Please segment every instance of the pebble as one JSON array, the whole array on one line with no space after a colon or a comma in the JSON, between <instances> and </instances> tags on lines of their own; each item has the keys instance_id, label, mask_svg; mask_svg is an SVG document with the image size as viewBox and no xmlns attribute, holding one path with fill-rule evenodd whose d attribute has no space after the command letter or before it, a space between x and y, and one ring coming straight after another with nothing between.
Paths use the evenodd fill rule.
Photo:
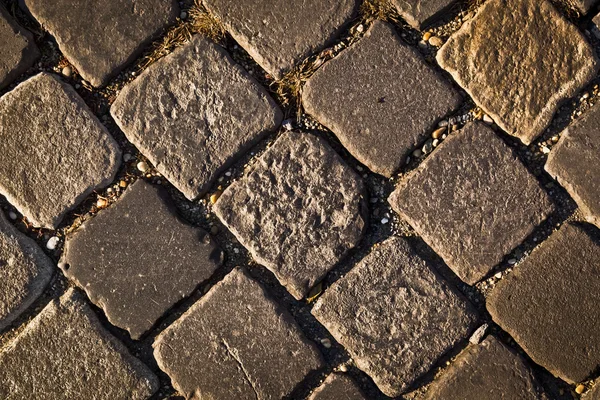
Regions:
<instances>
[{"instance_id":1,"label":"pebble","mask_svg":"<svg viewBox=\"0 0 600 400\"><path fill-rule=\"evenodd\" d=\"M582 394L585 390L586 389L584 385L582 384L580 384L576 387L575 392L578 394Z\"/></svg>"},{"instance_id":2,"label":"pebble","mask_svg":"<svg viewBox=\"0 0 600 400\"><path fill-rule=\"evenodd\" d=\"M339 369L342 372L346 372L348 371L348 367L344 364L342 364Z\"/></svg>"},{"instance_id":3,"label":"pebble","mask_svg":"<svg viewBox=\"0 0 600 400\"><path fill-rule=\"evenodd\" d=\"M438 127L446 127L448 126L448 122L447 120L443 120L438 123Z\"/></svg>"},{"instance_id":4,"label":"pebble","mask_svg":"<svg viewBox=\"0 0 600 400\"><path fill-rule=\"evenodd\" d=\"M516 264L517 260L514 258L512 258L508 260L508 262L511 266L512 265Z\"/></svg>"},{"instance_id":5,"label":"pebble","mask_svg":"<svg viewBox=\"0 0 600 400\"><path fill-rule=\"evenodd\" d=\"M469 339L470 344L479 344L482 340L488 328L488 324L486 323L481 326L473 333Z\"/></svg>"},{"instance_id":6,"label":"pebble","mask_svg":"<svg viewBox=\"0 0 600 400\"><path fill-rule=\"evenodd\" d=\"M146 162L142 161L137 163L137 169L142 172L146 172L149 168L148 164Z\"/></svg>"},{"instance_id":7,"label":"pebble","mask_svg":"<svg viewBox=\"0 0 600 400\"><path fill-rule=\"evenodd\" d=\"M446 132L447 128L445 127L441 127L437 129L432 133L432 138L437 139L438 139Z\"/></svg>"},{"instance_id":8,"label":"pebble","mask_svg":"<svg viewBox=\"0 0 600 400\"><path fill-rule=\"evenodd\" d=\"M550 149L549 148L545 146L541 146L541 151L543 154L547 154L550 153Z\"/></svg>"},{"instance_id":9,"label":"pebble","mask_svg":"<svg viewBox=\"0 0 600 400\"><path fill-rule=\"evenodd\" d=\"M210 233L213 235L215 235L219 233L219 228L215 226L213 226L212 228L211 226Z\"/></svg>"},{"instance_id":10,"label":"pebble","mask_svg":"<svg viewBox=\"0 0 600 400\"><path fill-rule=\"evenodd\" d=\"M557 143L559 141L559 137L560 136L556 135L552 137L551 140L553 143Z\"/></svg>"},{"instance_id":11,"label":"pebble","mask_svg":"<svg viewBox=\"0 0 600 400\"><path fill-rule=\"evenodd\" d=\"M46 244L46 248L49 250L55 250L60 240L58 237L54 236L48 240Z\"/></svg>"},{"instance_id":12,"label":"pebble","mask_svg":"<svg viewBox=\"0 0 600 400\"><path fill-rule=\"evenodd\" d=\"M326 338L322 338L324 339L321 339L321 344L326 348L331 348L332 345L330 339Z\"/></svg>"},{"instance_id":13,"label":"pebble","mask_svg":"<svg viewBox=\"0 0 600 400\"><path fill-rule=\"evenodd\" d=\"M127 182L123 180L122 179L119 183L119 187L122 188L126 188L127 186Z\"/></svg>"},{"instance_id":14,"label":"pebble","mask_svg":"<svg viewBox=\"0 0 600 400\"><path fill-rule=\"evenodd\" d=\"M440 141L438 140L440 139L434 139L432 143L433 147L437 147Z\"/></svg>"},{"instance_id":15,"label":"pebble","mask_svg":"<svg viewBox=\"0 0 600 400\"><path fill-rule=\"evenodd\" d=\"M71 77L71 76L73 72L72 68L69 66L67 66L63 68L62 71L63 76L67 77Z\"/></svg>"},{"instance_id":16,"label":"pebble","mask_svg":"<svg viewBox=\"0 0 600 400\"><path fill-rule=\"evenodd\" d=\"M485 114L484 114L482 119L483 121L484 122L491 125L492 123L493 125L493 120L489 115Z\"/></svg>"},{"instance_id":17,"label":"pebble","mask_svg":"<svg viewBox=\"0 0 600 400\"><path fill-rule=\"evenodd\" d=\"M417 157L421 157L423 153L421 149L418 149L414 150L412 154L414 155L412 156L419 158Z\"/></svg>"},{"instance_id":18,"label":"pebble","mask_svg":"<svg viewBox=\"0 0 600 400\"><path fill-rule=\"evenodd\" d=\"M123 156L123 160L126 162L130 161L132 158L131 154L127 153L126 152Z\"/></svg>"},{"instance_id":19,"label":"pebble","mask_svg":"<svg viewBox=\"0 0 600 400\"><path fill-rule=\"evenodd\" d=\"M96 204L98 208L102 208L107 206L108 203L107 200L101 198L99 199L98 199Z\"/></svg>"},{"instance_id":20,"label":"pebble","mask_svg":"<svg viewBox=\"0 0 600 400\"><path fill-rule=\"evenodd\" d=\"M16 220L18 218L17 214L13 211L9 211L8 215L11 220Z\"/></svg>"},{"instance_id":21,"label":"pebble","mask_svg":"<svg viewBox=\"0 0 600 400\"><path fill-rule=\"evenodd\" d=\"M425 32L423 36L423 40L426 41L427 41L431 38L432 34L431 32Z\"/></svg>"},{"instance_id":22,"label":"pebble","mask_svg":"<svg viewBox=\"0 0 600 400\"><path fill-rule=\"evenodd\" d=\"M187 19L188 15L186 11L182 11L180 14L180 19L183 20Z\"/></svg>"},{"instance_id":23,"label":"pebble","mask_svg":"<svg viewBox=\"0 0 600 400\"><path fill-rule=\"evenodd\" d=\"M229 171L227 171L225 174L225 176L229 177L233 174Z\"/></svg>"},{"instance_id":24,"label":"pebble","mask_svg":"<svg viewBox=\"0 0 600 400\"><path fill-rule=\"evenodd\" d=\"M283 128L287 131L291 131L293 128L293 124L291 119L286 119L282 124Z\"/></svg>"},{"instance_id":25,"label":"pebble","mask_svg":"<svg viewBox=\"0 0 600 400\"><path fill-rule=\"evenodd\" d=\"M361 24L357 26L356 31L360 33L364 31L364 26Z\"/></svg>"},{"instance_id":26,"label":"pebble","mask_svg":"<svg viewBox=\"0 0 600 400\"><path fill-rule=\"evenodd\" d=\"M503 273L499 272L494 275L496 279L500 279L502 276L502 274Z\"/></svg>"},{"instance_id":27,"label":"pebble","mask_svg":"<svg viewBox=\"0 0 600 400\"><path fill-rule=\"evenodd\" d=\"M389 220L388 218L382 218L381 221L381 223L385 225L386 224L390 221Z\"/></svg>"},{"instance_id":28,"label":"pebble","mask_svg":"<svg viewBox=\"0 0 600 400\"><path fill-rule=\"evenodd\" d=\"M429 154L433 149L433 141L430 139L426 141L422 149L422 150L424 154Z\"/></svg>"},{"instance_id":29,"label":"pebble","mask_svg":"<svg viewBox=\"0 0 600 400\"><path fill-rule=\"evenodd\" d=\"M432 46L439 47L443 45L443 43L442 39L436 36L433 36L429 38L428 43Z\"/></svg>"},{"instance_id":30,"label":"pebble","mask_svg":"<svg viewBox=\"0 0 600 400\"><path fill-rule=\"evenodd\" d=\"M221 193L220 192L216 192L210 196L210 202L214 205L219 198Z\"/></svg>"}]
</instances>

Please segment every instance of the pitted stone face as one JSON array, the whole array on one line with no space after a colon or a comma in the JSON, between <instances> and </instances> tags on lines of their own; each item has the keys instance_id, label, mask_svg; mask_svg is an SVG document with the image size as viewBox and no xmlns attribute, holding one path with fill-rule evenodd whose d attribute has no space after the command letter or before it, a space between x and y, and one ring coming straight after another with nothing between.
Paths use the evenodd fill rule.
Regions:
<instances>
[{"instance_id":1,"label":"pitted stone face","mask_svg":"<svg viewBox=\"0 0 600 400\"><path fill-rule=\"evenodd\" d=\"M7 11L0 4L0 89L5 87L34 64L35 60L40 56L40 52L34 42L32 34L18 25Z\"/></svg>"}]
</instances>

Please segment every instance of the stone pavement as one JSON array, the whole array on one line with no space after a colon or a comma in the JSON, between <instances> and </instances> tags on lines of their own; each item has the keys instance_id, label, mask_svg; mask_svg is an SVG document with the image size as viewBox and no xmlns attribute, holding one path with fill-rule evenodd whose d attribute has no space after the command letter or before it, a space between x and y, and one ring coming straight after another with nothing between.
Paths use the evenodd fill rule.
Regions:
<instances>
[{"instance_id":1,"label":"stone pavement","mask_svg":"<svg viewBox=\"0 0 600 400\"><path fill-rule=\"evenodd\" d=\"M599 3L593 0L491 0L467 2L444 0L171 1L145 0L92 1L0 0L0 399L446 399L600 399L600 144Z\"/></svg>"}]
</instances>

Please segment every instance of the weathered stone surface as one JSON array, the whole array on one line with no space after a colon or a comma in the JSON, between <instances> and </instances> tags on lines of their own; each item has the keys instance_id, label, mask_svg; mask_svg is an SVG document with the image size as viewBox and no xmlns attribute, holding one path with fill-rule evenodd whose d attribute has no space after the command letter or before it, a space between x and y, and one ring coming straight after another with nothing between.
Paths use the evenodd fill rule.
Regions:
<instances>
[{"instance_id":1,"label":"weathered stone surface","mask_svg":"<svg viewBox=\"0 0 600 400\"><path fill-rule=\"evenodd\" d=\"M419 167L404 178L388 200L392 206L443 259L460 278L469 284L473 284L481 279L540 224L554 208L539 184L495 133L482 123L473 123L449 137Z\"/></svg>"},{"instance_id":2,"label":"weathered stone surface","mask_svg":"<svg viewBox=\"0 0 600 400\"><path fill-rule=\"evenodd\" d=\"M600 104L596 106L564 131L558 144L549 155L545 167L546 171L556 179L569 193L574 198L587 221L600 227Z\"/></svg>"},{"instance_id":3,"label":"weathered stone surface","mask_svg":"<svg viewBox=\"0 0 600 400\"><path fill-rule=\"evenodd\" d=\"M232 161L262 138L266 132L274 130L281 123L282 113L263 88L229 57L221 47L198 35L190 43L154 64L141 74L139 78L124 88L111 108L111 113L128 138L156 167L162 174L191 200L204 193L218 176Z\"/></svg>"},{"instance_id":4,"label":"weathered stone surface","mask_svg":"<svg viewBox=\"0 0 600 400\"><path fill-rule=\"evenodd\" d=\"M574 95L597 73L598 65L593 50L581 32L561 15L548 0L492 0L486 2L478 11L475 17L464 24L446 43L437 54L438 61L472 97L475 102L503 129L510 134L519 138L527 145L534 140L549 124L560 102Z\"/></svg>"},{"instance_id":5,"label":"weathered stone surface","mask_svg":"<svg viewBox=\"0 0 600 400\"><path fill-rule=\"evenodd\" d=\"M454 0L392 0L391 2L396 8L401 16L415 29L421 29L427 25L454 2Z\"/></svg>"},{"instance_id":6,"label":"weathered stone surface","mask_svg":"<svg viewBox=\"0 0 600 400\"><path fill-rule=\"evenodd\" d=\"M7 10L0 5L0 90L6 86L32 66L35 61L40 55L39 51L33 40L33 35L28 31L19 26L10 15Z\"/></svg>"},{"instance_id":7,"label":"weathered stone surface","mask_svg":"<svg viewBox=\"0 0 600 400\"><path fill-rule=\"evenodd\" d=\"M22 0L24 6L56 40L61 51L77 69L83 78L95 86L103 85L126 65L134 60L153 39L168 25L174 22L179 13L177 0L98 0L81 2L77 0L63 0L49 2L45 0Z\"/></svg>"},{"instance_id":8,"label":"weathered stone surface","mask_svg":"<svg viewBox=\"0 0 600 400\"><path fill-rule=\"evenodd\" d=\"M50 400L75 399L122 400L146 399L158 389L158 379L145 365L128 353L127 348L102 327L96 316L82 298L71 289L64 296L51 302L0 355L0 370L2 374L0 381L0 399L41 399Z\"/></svg>"},{"instance_id":9,"label":"weathered stone surface","mask_svg":"<svg viewBox=\"0 0 600 400\"><path fill-rule=\"evenodd\" d=\"M524 359L506 347L491 335L480 344L470 346L459 355L451 365L430 387L425 397L426 400L479 400L483 398L490 400L518 399L523 400L542 400L541 396L534 378Z\"/></svg>"},{"instance_id":10,"label":"weathered stone surface","mask_svg":"<svg viewBox=\"0 0 600 400\"><path fill-rule=\"evenodd\" d=\"M309 372L322 366L322 361L315 345L306 339L288 312L268 297L260 284L251 279L243 269L235 269L198 301L178 320L159 335L154 344L156 358L161 369L169 375L175 388L187 398L196 399L279 399L289 394Z\"/></svg>"},{"instance_id":11,"label":"weathered stone surface","mask_svg":"<svg viewBox=\"0 0 600 400\"><path fill-rule=\"evenodd\" d=\"M50 280L54 268L52 262L42 251L33 240L22 234L14 227L6 221L4 215L0 211L0 332L23 312L41 293Z\"/></svg>"},{"instance_id":12,"label":"weathered stone surface","mask_svg":"<svg viewBox=\"0 0 600 400\"><path fill-rule=\"evenodd\" d=\"M251 253L257 262L269 268L294 297L300 299L352 248L357 245L362 236L365 226L364 183L323 140L309 133L289 132L281 136L250 169L244 178L234 183L221 195L214 208L217 215Z\"/></svg>"},{"instance_id":13,"label":"weathered stone surface","mask_svg":"<svg viewBox=\"0 0 600 400\"><path fill-rule=\"evenodd\" d=\"M320 387L314 390L308 400L366 400L366 398L350 377L339 373L331 373Z\"/></svg>"},{"instance_id":14,"label":"weathered stone surface","mask_svg":"<svg viewBox=\"0 0 600 400\"><path fill-rule=\"evenodd\" d=\"M458 106L461 99L457 92L431 69L418 53L402 42L391 26L382 22L376 22L364 38L319 69L307 83L303 91L303 104L307 112L333 131L350 153L374 172L390 177L404 162L408 153L424 140L436 121Z\"/></svg>"},{"instance_id":15,"label":"weathered stone surface","mask_svg":"<svg viewBox=\"0 0 600 400\"><path fill-rule=\"evenodd\" d=\"M344 26L355 14L357 7L357 0L309 0L301 1L257 0L250 2L234 0L205 0L203 3L210 12L214 13L237 42L270 74L279 79L288 71L301 61L331 42L342 30Z\"/></svg>"},{"instance_id":16,"label":"weathered stone surface","mask_svg":"<svg viewBox=\"0 0 600 400\"><path fill-rule=\"evenodd\" d=\"M113 180L120 163L121 153L116 143L74 90L53 75L41 73L19 85L0 99L0 135L3 155L0 159L0 193L37 227L56 228L65 214L95 189L107 185Z\"/></svg>"},{"instance_id":17,"label":"weathered stone surface","mask_svg":"<svg viewBox=\"0 0 600 400\"><path fill-rule=\"evenodd\" d=\"M600 400L600 383L596 380L595 386L587 393L582 398L586 400Z\"/></svg>"},{"instance_id":18,"label":"weathered stone surface","mask_svg":"<svg viewBox=\"0 0 600 400\"><path fill-rule=\"evenodd\" d=\"M574 6L577 10L583 14L585 14L594 6L598 3L598 0L570 0L569 3Z\"/></svg>"},{"instance_id":19,"label":"weathered stone surface","mask_svg":"<svg viewBox=\"0 0 600 400\"><path fill-rule=\"evenodd\" d=\"M66 275L84 289L93 303L103 308L109 320L115 325L128 330L133 338L137 339L146 331L173 305L190 294L200 283L209 278L222 262L222 253L205 232L180 221L166 191L162 188L140 181L132 185L118 202L88 221L71 237L67 239L60 265Z\"/></svg>"},{"instance_id":20,"label":"weathered stone surface","mask_svg":"<svg viewBox=\"0 0 600 400\"><path fill-rule=\"evenodd\" d=\"M598 306L600 299L600 246L598 242L598 230L589 225L583 227L567 224L551 236L505 279L498 284L488 299L487 307L494 320L516 340L532 359L555 375L570 383L587 380L600 364L600 310ZM593 229L596 238L592 238L584 229Z\"/></svg>"},{"instance_id":21,"label":"weathered stone surface","mask_svg":"<svg viewBox=\"0 0 600 400\"><path fill-rule=\"evenodd\" d=\"M410 387L411 383L429 370L442 355L454 347L458 342L467 338L477 319L469 303L443 282L428 263L417 255L405 238L393 237L377 247L344 277L333 285L319 298L312 311L315 316L348 351L358 367L371 376L382 392L389 396L397 396Z\"/></svg>"}]
</instances>

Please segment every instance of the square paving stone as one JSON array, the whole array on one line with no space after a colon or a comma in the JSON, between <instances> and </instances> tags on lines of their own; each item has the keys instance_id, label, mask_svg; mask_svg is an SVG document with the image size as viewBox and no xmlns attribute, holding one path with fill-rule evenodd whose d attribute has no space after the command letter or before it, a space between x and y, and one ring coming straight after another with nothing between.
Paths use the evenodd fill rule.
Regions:
<instances>
[{"instance_id":1,"label":"square paving stone","mask_svg":"<svg viewBox=\"0 0 600 400\"><path fill-rule=\"evenodd\" d=\"M129 140L155 165L157 169L188 198L192 200L205 193L213 182L237 157L245 152L268 132L276 129L282 118L281 111L264 89L244 70L232 60L223 48L198 35L191 42L155 63L122 90L111 108L111 113Z\"/></svg>"},{"instance_id":2,"label":"square paving stone","mask_svg":"<svg viewBox=\"0 0 600 400\"><path fill-rule=\"evenodd\" d=\"M531 400L540 400L545 399L540 393L536 382L530 369L523 358L505 346L492 336L490 336L480 344L471 346L459 354L448 369L437 379L432 384L425 395L425 400L453 400L457 399L466 400L504 400L508 399Z\"/></svg>"},{"instance_id":3,"label":"square paving stone","mask_svg":"<svg viewBox=\"0 0 600 400\"><path fill-rule=\"evenodd\" d=\"M0 89L5 87L34 64L40 53L34 42L32 34L28 31L19 26L5 8L0 5Z\"/></svg>"},{"instance_id":4,"label":"square paving stone","mask_svg":"<svg viewBox=\"0 0 600 400\"><path fill-rule=\"evenodd\" d=\"M154 344L154 353L160 368L170 376L174 387L187 398L198 399L231 400L279 399L289 394L309 372L324 365L314 343L308 341L287 311L267 296L261 285L251 279L243 269L235 269L198 301L180 318L158 336Z\"/></svg>"},{"instance_id":5,"label":"square paving stone","mask_svg":"<svg viewBox=\"0 0 600 400\"><path fill-rule=\"evenodd\" d=\"M251 2L235 0L204 0L203 3L211 13L215 14L235 40L270 74L279 79L301 61L331 43L342 32L344 25L356 15L357 0L306 0L300 1L256 0Z\"/></svg>"},{"instance_id":6,"label":"square paving stone","mask_svg":"<svg viewBox=\"0 0 600 400\"><path fill-rule=\"evenodd\" d=\"M22 333L0 353L0 370L2 374L0 381L0 398L9 400L28 399L61 400L66 399L127 400L148 399L158 388L158 379L147 367L129 353L123 344L102 327L97 317L79 294L70 289L65 295L52 301L30 322Z\"/></svg>"},{"instance_id":7,"label":"square paving stone","mask_svg":"<svg viewBox=\"0 0 600 400\"><path fill-rule=\"evenodd\" d=\"M366 205L364 199L365 188L363 182L324 140L311 134L299 132L289 132L282 135L247 172L245 176L225 190L215 205L214 211L221 220L250 252L256 261L270 270L297 300L303 298L311 287L317 282L361 240L366 223Z\"/></svg>"},{"instance_id":8,"label":"square paving stone","mask_svg":"<svg viewBox=\"0 0 600 400\"><path fill-rule=\"evenodd\" d=\"M0 133L3 155L0 159L0 193L36 227L56 228L66 213L73 208L95 189L108 185L114 178L120 164L121 152L117 144L104 127L92 113L72 87L62 82L52 74L41 73L17 86L14 90L0 98Z\"/></svg>"},{"instance_id":9,"label":"square paving stone","mask_svg":"<svg viewBox=\"0 0 600 400\"><path fill-rule=\"evenodd\" d=\"M53 263L43 252L33 240L21 233L5 219L4 215L0 211L0 332L23 312L42 292L50 280L54 269Z\"/></svg>"},{"instance_id":10,"label":"square paving stone","mask_svg":"<svg viewBox=\"0 0 600 400\"><path fill-rule=\"evenodd\" d=\"M570 383L581 382L591 377L600 364L600 308L600 246L599 242L600 232L591 225L582 226L567 224L538 247L505 279L498 284L487 300L487 308L495 322L508 332L533 360L558 377Z\"/></svg>"},{"instance_id":11,"label":"square paving stone","mask_svg":"<svg viewBox=\"0 0 600 400\"><path fill-rule=\"evenodd\" d=\"M588 111L584 116L576 121L563 132L560 141L549 155L544 169L564 187L575 200L587 220L600 228L600 105L596 105L593 109Z\"/></svg>"},{"instance_id":12,"label":"square paving stone","mask_svg":"<svg viewBox=\"0 0 600 400\"><path fill-rule=\"evenodd\" d=\"M459 94L431 68L417 52L402 41L389 24L377 21L360 41L323 66L309 79L304 88L302 98L305 109L321 123L333 131L350 153L374 172L390 177L404 162L408 154L427 137L428 131L435 126L435 122L457 107L461 101Z\"/></svg>"},{"instance_id":13,"label":"square paving stone","mask_svg":"<svg viewBox=\"0 0 600 400\"><path fill-rule=\"evenodd\" d=\"M475 102L504 130L527 144L533 141L548 125L561 102L574 95L597 74L598 64L592 48L578 29L561 15L548 0L489 0L481 7L474 18L466 22L446 43L437 54L438 61L472 97Z\"/></svg>"},{"instance_id":14,"label":"square paving stone","mask_svg":"<svg viewBox=\"0 0 600 400\"><path fill-rule=\"evenodd\" d=\"M76 68L83 78L94 86L104 85L126 65L136 59L151 41L179 16L179 8L176 0L96 0L92 1L62 0L51 1L43 0L21 0L24 6L56 40L61 51Z\"/></svg>"},{"instance_id":15,"label":"square paving stone","mask_svg":"<svg viewBox=\"0 0 600 400\"><path fill-rule=\"evenodd\" d=\"M393 237L378 246L345 276L335 283L319 298L312 311L314 315L348 351L358 367L370 375L382 392L389 396L398 396L409 388L414 381L432 368L442 355L466 338L476 323L477 317L470 304L439 277L431 266L415 252L407 240L403 238Z\"/></svg>"},{"instance_id":16,"label":"square paving stone","mask_svg":"<svg viewBox=\"0 0 600 400\"><path fill-rule=\"evenodd\" d=\"M84 289L93 303L103 308L110 322L129 331L133 339L137 339L153 325L174 304L189 295L201 283L210 277L222 262L222 253L205 232L182 222L179 218L166 190L139 180L130 187L118 202L83 224L72 236L67 238L60 265L66 275Z\"/></svg>"},{"instance_id":17,"label":"square paving stone","mask_svg":"<svg viewBox=\"0 0 600 400\"><path fill-rule=\"evenodd\" d=\"M352 379L345 375L338 373L331 373L320 387L314 390L308 400L367 400L367 399L356 385Z\"/></svg>"},{"instance_id":18,"label":"square paving stone","mask_svg":"<svg viewBox=\"0 0 600 400\"><path fill-rule=\"evenodd\" d=\"M438 16L449 8L455 0L391 0L391 2L396 8L401 16L415 29L420 29L428 25Z\"/></svg>"},{"instance_id":19,"label":"square paving stone","mask_svg":"<svg viewBox=\"0 0 600 400\"><path fill-rule=\"evenodd\" d=\"M405 177L399 184L388 200L391 205L444 260L453 271L465 282L472 285L480 280L539 225L553 209L552 203L534 178L514 155L509 147L489 128L482 123L473 123L447 138L420 166Z\"/></svg>"}]
</instances>

